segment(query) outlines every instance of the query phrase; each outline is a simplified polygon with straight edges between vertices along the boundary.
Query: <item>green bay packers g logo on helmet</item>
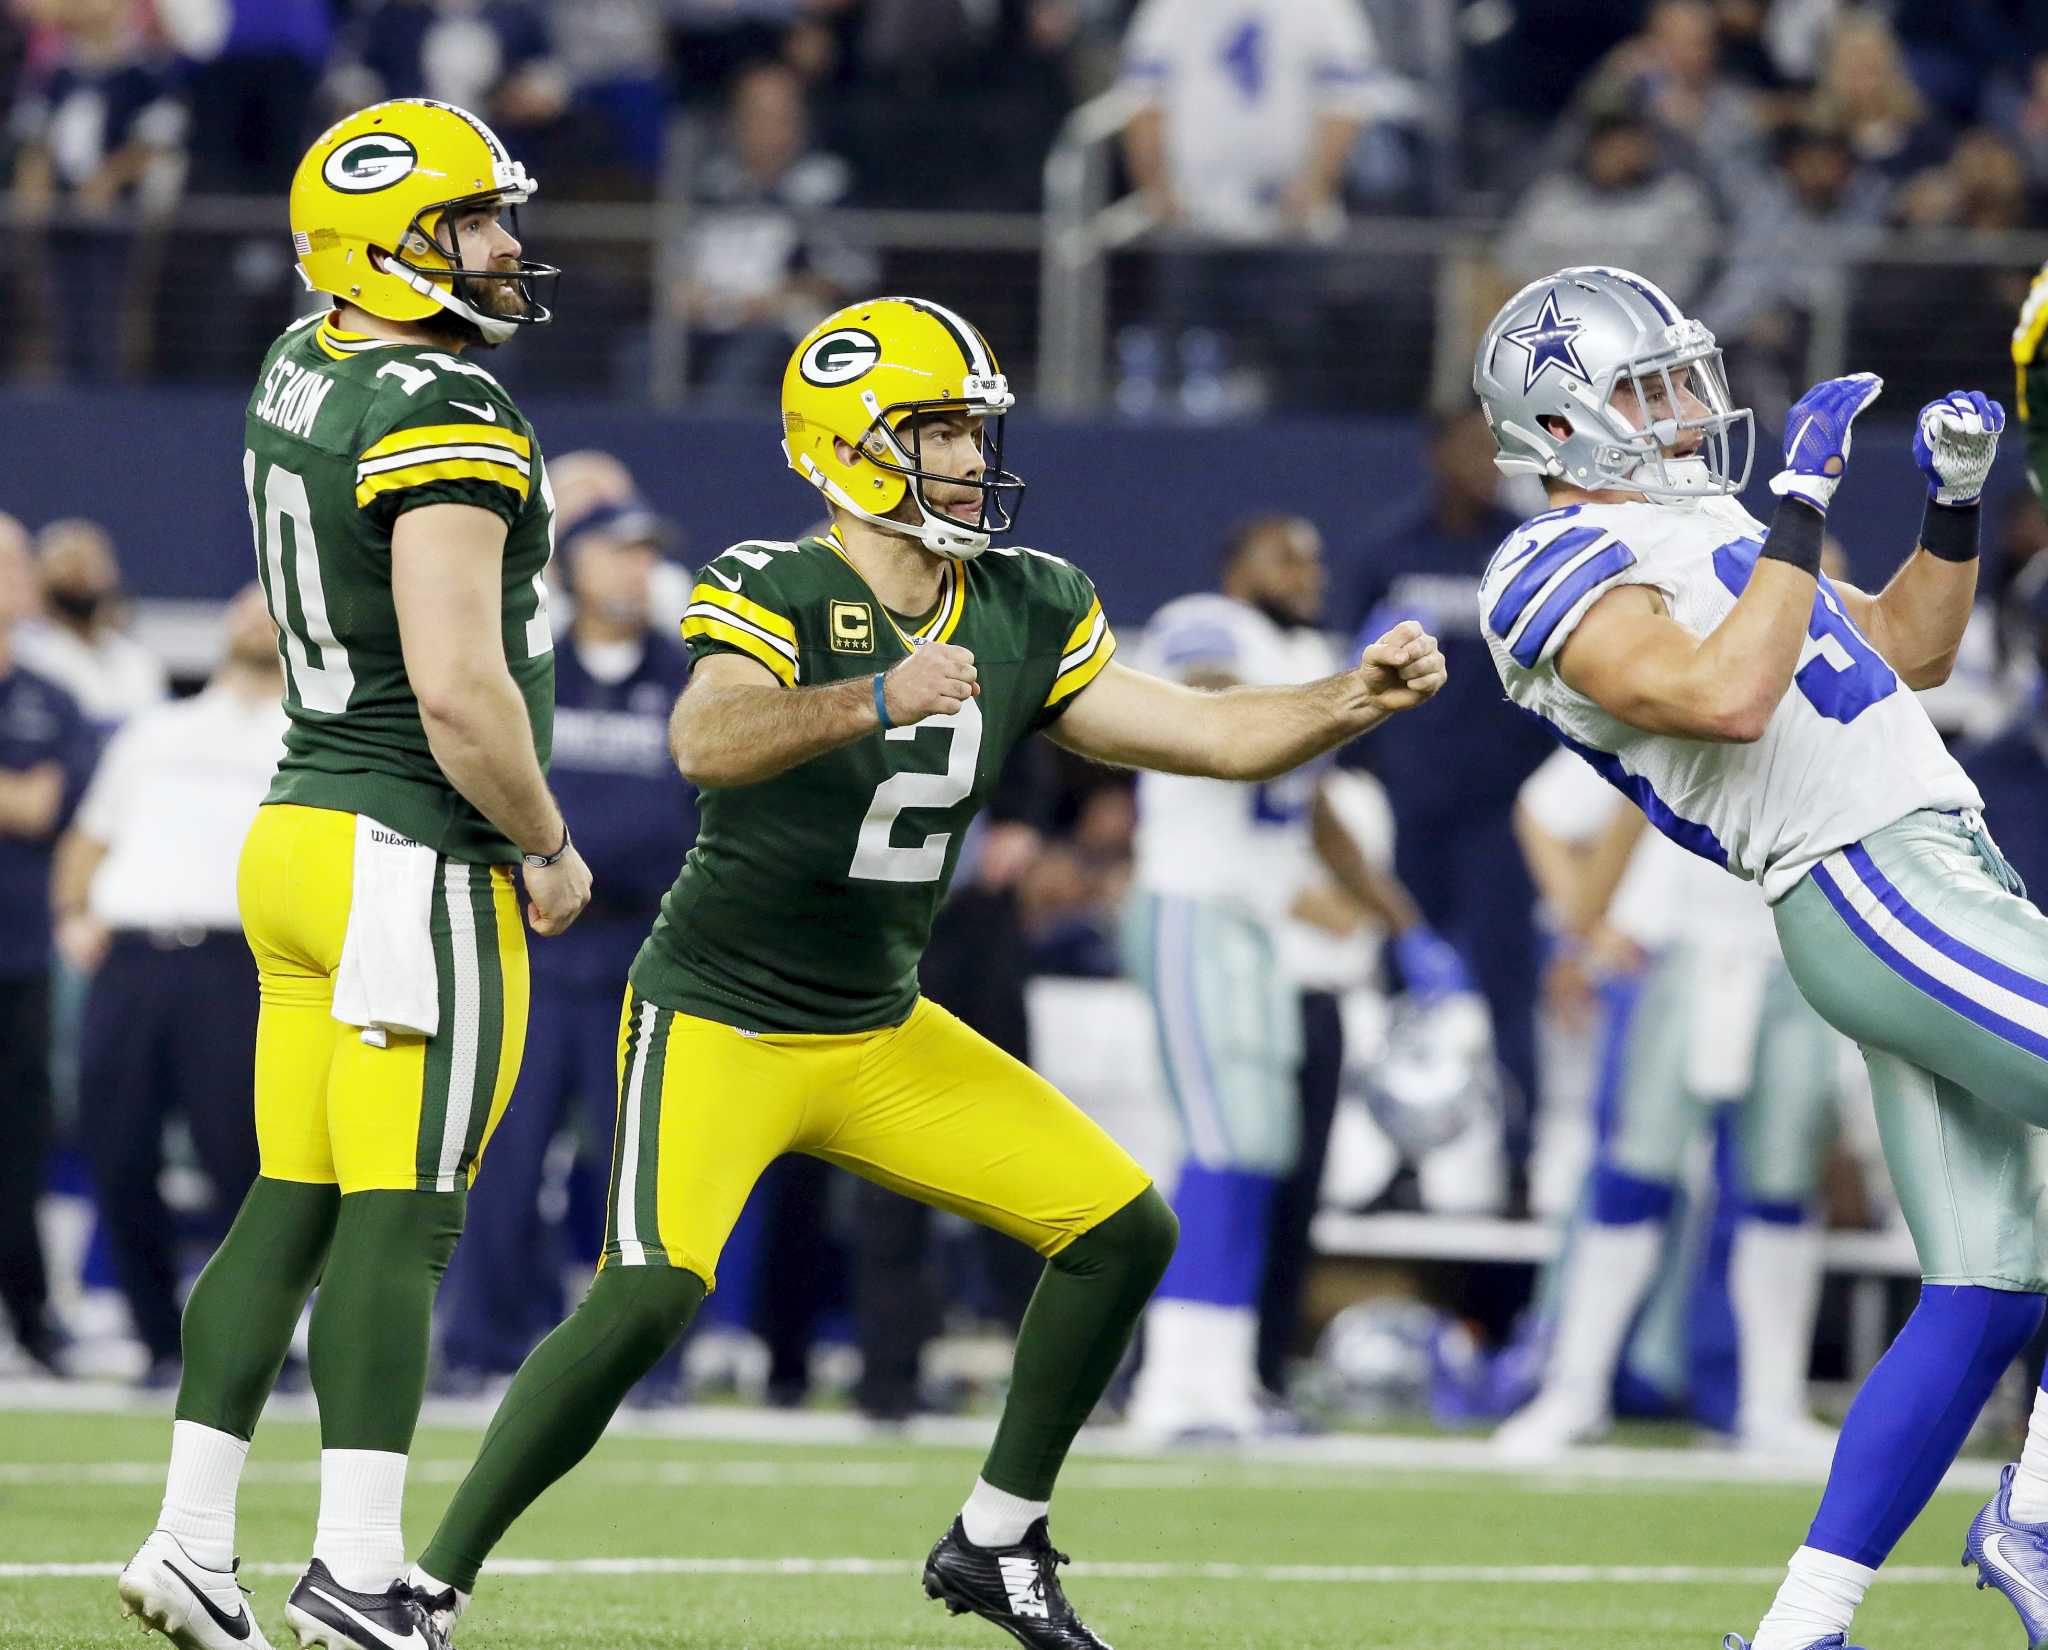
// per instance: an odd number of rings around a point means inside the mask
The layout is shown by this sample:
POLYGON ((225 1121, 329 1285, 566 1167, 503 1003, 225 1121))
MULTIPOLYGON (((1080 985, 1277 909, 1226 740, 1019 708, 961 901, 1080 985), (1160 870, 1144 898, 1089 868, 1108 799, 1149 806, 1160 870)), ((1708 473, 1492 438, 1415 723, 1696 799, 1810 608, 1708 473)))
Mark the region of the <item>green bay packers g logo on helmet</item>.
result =
POLYGON ((810 383, 824 388, 848 384, 863 376, 879 362, 882 353, 880 342, 872 333, 856 328, 845 328, 824 334, 802 352, 799 364, 801 375, 810 383))
POLYGON ((796 346, 784 371, 782 402, 785 455, 790 466, 838 508, 884 530, 914 539, 937 555, 965 561, 987 549, 993 535, 1011 531, 1025 483, 1003 467, 1003 419, 1016 400, 985 337, 966 318, 930 300, 885 296, 849 306, 824 318, 796 346), (925 430, 941 420, 965 421, 979 450, 980 464, 971 470, 932 468, 925 461, 925 430), (926 490, 941 483, 952 501, 940 506, 926 490), (958 502, 962 489, 979 496, 958 502))
POLYGON ((378 132, 360 136, 335 148, 326 158, 321 176, 332 188, 351 194, 369 193, 393 186, 413 171, 419 159, 412 144, 395 133, 378 132))

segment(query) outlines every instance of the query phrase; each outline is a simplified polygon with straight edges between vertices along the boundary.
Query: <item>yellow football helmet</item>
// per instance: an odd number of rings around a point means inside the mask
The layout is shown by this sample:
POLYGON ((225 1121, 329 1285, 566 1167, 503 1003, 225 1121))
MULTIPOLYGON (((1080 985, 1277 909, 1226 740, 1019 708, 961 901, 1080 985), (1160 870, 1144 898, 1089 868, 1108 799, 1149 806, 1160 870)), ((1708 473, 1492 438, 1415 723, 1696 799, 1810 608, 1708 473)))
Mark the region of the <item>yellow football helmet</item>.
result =
POLYGON ((538 187, 485 123, 458 107, 425 99, 397 99, 369 106, 339 121, 317 139, 298 165, 290 190, 289 212, 298 267, 309 289, 333 295, 387 320, 416 322, 444 309, 474 324, 489 343, 504 343, 520 325, 543 323, 553 317, 535 291, 535 282, 559 278, 558 268, 524 261, 510 271, 459 268, 452 232, 444 242, 441 231, 462 211, 497 205, 514 208, 538 187), (476 282, 510 281, 524 300, 524 314, 503 316, 477 300, 476 282))
POLYGON ((970 560, 987 547, 992 535, 1012 529, 1025 483, 1002 469, 1002 425, 1015 399, 983 335, 957 314, 929 301, 894 296, 855 304, 825 318, 798 344, 785 371, 782 395, 785 454, 790 466, 834 503, 877 527, 916 539, 938 555, 970 560), (985 468, 979 477, 962 478, 925 471, 920 463, 918 420, 932 415, 964 412, 978 417, 985 468), (981 505, 973 521, 936 509, 924 495, 927 480, 980 488, 981 505), (896 515, 907 497, 915 504, 915 520, 896 515), (853 451, 849 462, 835 448, 840 441, 853 451))

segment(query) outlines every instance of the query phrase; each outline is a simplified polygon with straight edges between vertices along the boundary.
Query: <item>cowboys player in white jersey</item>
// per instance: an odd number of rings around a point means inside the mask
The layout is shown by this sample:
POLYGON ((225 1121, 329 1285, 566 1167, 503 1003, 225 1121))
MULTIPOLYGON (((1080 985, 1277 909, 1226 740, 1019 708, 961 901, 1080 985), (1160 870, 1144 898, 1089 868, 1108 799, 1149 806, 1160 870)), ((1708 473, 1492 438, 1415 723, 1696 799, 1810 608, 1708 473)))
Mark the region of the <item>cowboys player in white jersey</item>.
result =
MULTIPOLYGON (((1481 615, 1507 693, 1633 799, 1667 836, 1764 888, 1791 975, 1816 1011, 1863 1049, 1886 1155, 1923 1268, 1920 1304, 1849 1410, 1819 1512, 1754 1640, 1753 1650, 1843 1650, 1853 1613, 1879 1566, 1935 1488, 1999 1376, 2040 1324, 2048 1287, 2031 1132, 2048 1124, 2048 928, 1985 832, 1977 790, 1948 754, 1911 692, 1947 677, 1969 614, 1977 576, 1978 508, 2004 417, 1982 394, 1957 392, 1921 409, 1913 449, 1930 491, 1916 547, 1879 595, 1819 575, 1824 517, 1848 461, 1852 423, 1882 386, 1867 373, 1817 384, 1791 409, 1768 529, 1734 502, 1750 467, 1732 460, 1752 415, 1732 406, 1714 337, 1648 282, 1620 270, 1576 267, 1530 285, 1504 306, 1481 338, 1473 377, 1507 472, 1542 476, 1553 507, 1510 536, 1486 573, 1481 615)), ((2048 1395, 2043 1396, 2022 1457, 1968 1532, 1968 1558, 2018 1607, 2033 1645, 2048 1641, 2048 1395)))
MULTIPOLYGON (((1366 860, 1324 789, 1330 764, 1318 762, 1260 784, 1151 772, 1139 775, 1134 896, 1128 908, 1125 951, 1131 972, 1151 995, 1162 1069, 1184 1135, 1185 1153, 1174 1195, 1181 1240, 1145 1316, 1146 1357, 1130 1401, 1130 1424, 1149 1435, 1192 1441, 1247 1436, 1287 1420, 1264 1404, 1257 1371, 1258 1318, 1275 1204, 1304 1147, 1319 1161, 1318 1143, 1302 1141, 1304 1061, 1312 1038, 1297 947, 1288 943, 1298 896, 1321 868, 1391 937, 1395 962, 1411 992, 1439 994, 1467 986, 1457 953, 1428 927, 1398 878, 1366 860)), ((1321 536, 1304 518, 1265 514, 1240 523, 1228 536, 1219 565, 1220 589, 1177 598, 1155 613, 1138 648, 1147 670, 1201 689, 1290 685, 1329 674, 1337 649, 1320 629, 1325 581, 1321 536)))

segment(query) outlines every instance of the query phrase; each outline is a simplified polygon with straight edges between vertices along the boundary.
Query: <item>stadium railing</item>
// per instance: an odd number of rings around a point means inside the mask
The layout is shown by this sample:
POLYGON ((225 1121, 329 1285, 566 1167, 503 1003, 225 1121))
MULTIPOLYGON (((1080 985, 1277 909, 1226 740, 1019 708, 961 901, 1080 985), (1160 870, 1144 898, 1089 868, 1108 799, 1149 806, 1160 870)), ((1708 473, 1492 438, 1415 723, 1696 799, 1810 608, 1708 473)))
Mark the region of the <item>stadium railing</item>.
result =
MULTIPOLYGON (((1117 92, 1077 109, 1047 161, 1044 214, 837 210, 806 217, 801 226, 873 257, 883 289, 923 291, 975 314, 1032 404, 1071 415, 1113 409, 1129 417, 1240 416, 1273 409, 1397 415, 1462 401, 1477 330, 1514 283, 1493 261, 1498 225, 1476 220, 1357 217, 1331 242, 1253 249, 1254 268, 1225 269, 1248 254, 1157 225, 1142 199, 1116 196, 1115 146, 1133 105, 1117 92), (1206 364, 1174 357, 1193 286, 1197 330, 1220 335, 1231 357, 1206 364)), ((170 212, 118 227, 74 213, 30 221, 0 202, 0 373, 36 383, 240 381, 282 322, 305 309, 277 199, 186 197, 170 212)), ((1917 231, 1877 236, 1838 263, 1797 247, 1806 274, 1767 328, 1727 337, 1739 393, 1770 420, 1808 382, 1856 367, 1885 374, 1888 406, 1908 407, 1958 384, 2004 384, 2007 340, 2031 274, 2048 258, 2048 232, 1917 231)), ((567 265, 559 322, 520 348, 520 387, 668 406, 700 403, 689 322, 674 302, 698 212, 685 200, 648 203, 536 202, 524 224, 536 254, 567 265)), ((749 388, 759 401, 773 397, 771 380, 749 388)))

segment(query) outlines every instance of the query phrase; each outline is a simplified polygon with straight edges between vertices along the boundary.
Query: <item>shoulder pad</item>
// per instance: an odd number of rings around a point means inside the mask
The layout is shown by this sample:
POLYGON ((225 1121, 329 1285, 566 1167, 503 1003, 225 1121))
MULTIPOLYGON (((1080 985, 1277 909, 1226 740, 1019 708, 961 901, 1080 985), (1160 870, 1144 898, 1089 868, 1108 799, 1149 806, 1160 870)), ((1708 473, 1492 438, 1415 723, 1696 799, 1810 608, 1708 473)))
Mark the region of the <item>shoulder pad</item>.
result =
POLYGON ((1636 554, 1616 536, 1611 525, 1588 512, 1550 513, 1533 519, 1508 540, 1489 567, 1479 594, 1481 622, 1488 636, 1503 645, 1523 669, 1534 669, 1558 650, 1596 597, 1638 565, 1636 554))

